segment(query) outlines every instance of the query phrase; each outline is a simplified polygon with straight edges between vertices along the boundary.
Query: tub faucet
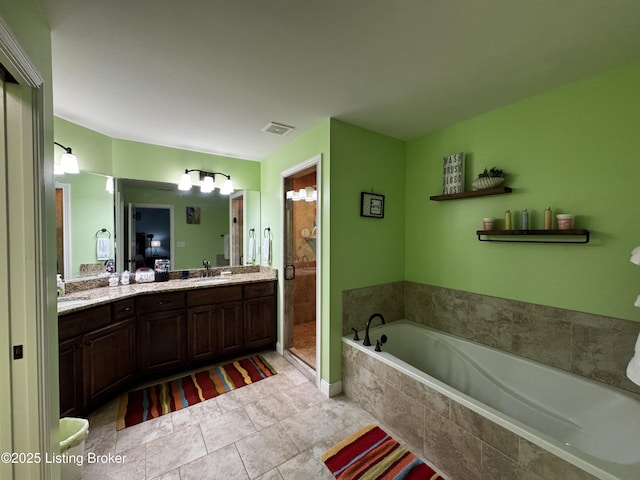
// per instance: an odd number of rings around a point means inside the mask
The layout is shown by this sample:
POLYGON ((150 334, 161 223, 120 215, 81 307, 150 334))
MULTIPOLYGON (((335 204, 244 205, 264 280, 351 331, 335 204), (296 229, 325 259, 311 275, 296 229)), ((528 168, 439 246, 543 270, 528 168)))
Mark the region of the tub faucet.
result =
POLYGON ((370 325, 372 321, 375 317, 379 317, 381 320, 381 324, 385 324, 385 321, 383 316, 379 313, 375 313, 369 317, 366 327, 366 329, 365 338, 363 344, 365 346, 371 346, 371 344, 369 334, 370 325))

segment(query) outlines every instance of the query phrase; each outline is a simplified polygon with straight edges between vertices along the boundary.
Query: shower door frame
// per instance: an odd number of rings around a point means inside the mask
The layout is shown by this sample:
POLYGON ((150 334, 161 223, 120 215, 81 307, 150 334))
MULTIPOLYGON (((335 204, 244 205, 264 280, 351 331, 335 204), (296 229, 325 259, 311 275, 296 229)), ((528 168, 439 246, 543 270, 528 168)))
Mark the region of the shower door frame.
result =
MULTIPOLYGON (((281 229, 280 256, 281 262, 280 271, 284 273, 287 262, 286 255, 286 195, 285 180, 289 177, 312 167, 316 168, 316 188, 317 192, 316 219, 316 313, 316 366, 315 370, 316 376, 316 387, 321 389, 321 378, 322 339, 321 335, 322 329, 322 284, 321 280, 322 276, 322 179, 321 170, 322 154, 318 154, 285 170, 280 172, 280 194, 281 204, 280 208, 282 223, 281 229)), ((285 346, 285 337, 288 333, 285 329, 286 300, 284 283, 279 290, 280 297, 279 302, 280 307, 278 320, 281 339, 279 353, 284 354, 285 346)))

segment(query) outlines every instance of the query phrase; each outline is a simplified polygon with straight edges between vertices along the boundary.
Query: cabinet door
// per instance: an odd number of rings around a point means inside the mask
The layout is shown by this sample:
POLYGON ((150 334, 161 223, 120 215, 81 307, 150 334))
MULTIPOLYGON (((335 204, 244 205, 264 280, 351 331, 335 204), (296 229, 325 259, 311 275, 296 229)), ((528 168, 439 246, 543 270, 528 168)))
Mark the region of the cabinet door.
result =
POLYGON ((83 371, 85 402, 90 405, 125 386, 132 377, 134 370, 134 327, 135 323, 133 319, 129 319, 91 333, 84 336, 82 353, 83 359, 83 371))
POLYGON ((276 309, 275 296, 245 299, 244 304, 244 345, 246 348, 275 347, 276 331, 276 309))
POLYGON ((60 416, 76 415, 83 407, 82 351, 81 347, 82 337, 76 337, 59 343, 59 382, 60 404, 60 416))
POLYGON ((203 361, 211 359, 217 354, 218 339, 215 318, 215 306, 204 306, 192 307, 188 309, 188 357, 189 361, 203 361))
POLYGON ((243 347, 243 332, 242 309, 242 302, 237 301, 233 302, 227 302, 221 303, 216 306, 216 321, 219 331, 219 350, 222 355, 231 354, 240 351, 243 347))
POLYGON ((185 365, 187 357, 187 350, 185 333, 186 327, 186 319, 185 310, 171 310, 141 315, 139 319, 138 344, 138 363, 141 373, 147 373, 167 371, 185 365))

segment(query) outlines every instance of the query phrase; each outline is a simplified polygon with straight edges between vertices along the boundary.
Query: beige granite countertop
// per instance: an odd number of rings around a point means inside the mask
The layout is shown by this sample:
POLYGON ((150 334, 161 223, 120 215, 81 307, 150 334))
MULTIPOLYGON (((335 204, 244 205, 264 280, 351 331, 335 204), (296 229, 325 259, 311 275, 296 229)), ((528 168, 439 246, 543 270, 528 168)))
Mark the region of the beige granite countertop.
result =
POLYGON ((71 293, 58 298, 58 314, 64 314, 115 301, 141 295, 163 292, 190 290, 201 288, 208 288, 267 281, 277 280, 277 270, 263 267, 256 271, 234 273, 230 275, 218 275, 206 278, 173 279, 163 282, 135 283, 110 287, 106 286, 71 293))

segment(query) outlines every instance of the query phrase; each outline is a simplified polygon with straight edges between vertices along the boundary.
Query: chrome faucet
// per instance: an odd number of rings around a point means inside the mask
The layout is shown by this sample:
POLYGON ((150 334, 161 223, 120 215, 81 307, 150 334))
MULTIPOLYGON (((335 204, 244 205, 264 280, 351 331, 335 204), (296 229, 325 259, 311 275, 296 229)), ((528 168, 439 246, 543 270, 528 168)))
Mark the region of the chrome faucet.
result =
POLYGON ((205 259, 203 261, 204 272, 203 270, 203 277, 209 277, 210 275, 211 262, 205 259))
POLYGON ((381 320, 381 324, 385 324, 385 321, 383 316, 379 313, 373 313, 368 320, 366 327, 365 340, 364 338, 363 345, 366 346, 371 346, 371 344, 369 334, 370 325, 372 321, 375 317, 379 317, 381 320))

